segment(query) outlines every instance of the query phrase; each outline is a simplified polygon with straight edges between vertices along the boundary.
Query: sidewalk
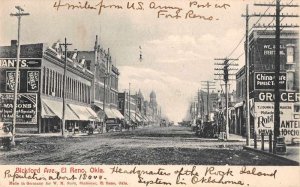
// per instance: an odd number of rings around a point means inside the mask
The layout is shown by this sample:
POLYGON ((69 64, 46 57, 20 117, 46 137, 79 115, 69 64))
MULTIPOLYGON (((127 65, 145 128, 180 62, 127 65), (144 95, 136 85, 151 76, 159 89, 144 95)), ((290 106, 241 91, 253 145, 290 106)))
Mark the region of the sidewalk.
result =
POLYGON ((270 152, 269 151, 269 143, 265 141, 264 150, 261 150, 261 143, 259 140, 257 143, 257 148, 255 149, 253 144, 252 144, 249 146, 244 146, 242 147, 246 150, 253 151, 265 154, 276 157, 283 159, 285 159, 294 162, 295 164, 300 165, 300 145, 287 145, 286 148, 286 153, 282 154, 274 154, 270 152))

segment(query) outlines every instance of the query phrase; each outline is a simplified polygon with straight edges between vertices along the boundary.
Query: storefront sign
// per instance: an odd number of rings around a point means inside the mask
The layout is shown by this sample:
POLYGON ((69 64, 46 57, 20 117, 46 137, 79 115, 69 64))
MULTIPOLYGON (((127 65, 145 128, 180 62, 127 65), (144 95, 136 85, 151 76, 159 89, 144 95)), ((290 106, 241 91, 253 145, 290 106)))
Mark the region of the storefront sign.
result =
MULTIPOLYGON (((16 117, 17 121, 17 124, 37 124, 37 94, 18 94, 17 105, 17 113, 16 117)), ((12 122, 14 101, 14 94, 2 93, 0 95, 0 121, 7 122, 12 122)))
MULTIPOLYGON (((293 138, 299 138, 300 132, 300 120, 294 118, 294 107, 293 103, 280 103, 280 135, 284 136, 287 142, 291 142, 293 138)), ((274 134, 273 129, 274 131, 274 106, 272 103, 264 102, 256 102, 255 105, 255 119, 254 121, 255 125, 254 127, 257 134, 259 137, 262 133, 267 136, 271 133, 274 134)))
MULTIPOLYGON (((262 89, 264 90, 273 89, 275 88, 275 73, 271 72, 256 72, 255 75, 254 84, 254 88, 255 90, 262 89)), ((279 76, 279 89, 285 90, 286 88, 286 73, 280 73, 279 76)))
MULTIPOLYGON (((20 59, 19 62, 19 66, 20 68, 35 67, 41 67, 41 59, 20 59)), ((1 59, 0 57, 0 68, 12 68, 16 67, 17 60, 14 58, 7 58, 1 59)))
POLYGON ((27 74, 27 91, 30 92, 35 92, 39 90, 39 71, 28 71, 27 74))
MULTIPOLYGON (((255 102, 274 102, 275 95, 274 92, 270 91, 256 91, 254 95, 254 98, 255 102)), ((289 92, 283 91, 284 92, 280 92, 280 102, 299 102, 300 100, 300 93, 293 92, 289 92)))

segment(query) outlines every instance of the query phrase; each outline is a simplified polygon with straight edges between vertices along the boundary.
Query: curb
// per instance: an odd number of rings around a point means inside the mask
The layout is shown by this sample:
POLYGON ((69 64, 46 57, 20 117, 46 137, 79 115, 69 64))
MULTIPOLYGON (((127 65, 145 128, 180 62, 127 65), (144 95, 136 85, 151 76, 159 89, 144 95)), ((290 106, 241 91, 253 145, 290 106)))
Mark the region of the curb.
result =
POLYGON ((279 155, 278 155, 268 152, 257 149, 251 148, 253 147, 243 146, 243 149, 246 150, 253 151, 255 152, 264 154, 270 156, 278 158, 286 161, 289 162, 294 165, 298 165, 299 167, 300 163, 294 160, 289 159, 281 156, 279 155))

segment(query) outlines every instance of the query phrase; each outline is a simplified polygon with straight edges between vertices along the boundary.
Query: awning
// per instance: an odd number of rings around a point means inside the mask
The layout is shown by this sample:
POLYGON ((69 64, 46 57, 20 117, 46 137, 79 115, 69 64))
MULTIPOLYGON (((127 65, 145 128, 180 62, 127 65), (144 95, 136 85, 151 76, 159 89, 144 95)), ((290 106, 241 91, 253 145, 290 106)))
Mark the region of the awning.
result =
POLYGON ((116 117, 120 119, 124 119, 124 117, 119 110, 115 109, 111 109, 115 114, 116 117))
MULTIPOLYGON (((58 118, 62 119, 63 105, 63 103, 59 101, 57 101, 46 99, 42 99, 43 106, 44 105, 46 105, 51 112, 51 113, 55 114, 58 118)), ((65 105, 65 120, 79 120, 79 117, 70 109, 68 105, 65 105)), ((44 112, 46 113, 46 109, 44 112)), ((44 109, 46 108, 45 106, 44 109)))
POLYGON ((90 114, 91 114, 92 118, 97 118, 98 117, 96 112, 92 109, 90 107, 86 107, 86 108, 90 114))
POLYGON ((42 101, 41 104, 41 110, 42 108, 41 113, 42 118, 52 118, 56 116, 57 115, 53 112, 51 110, 45 103, 45 102, 42 101))
POLYGON ((235 108, 237 108, 243 106, 243 102, 238 102, 240 103, 236 103, 234 107, 235 108))
POLYGON ((144 120, 141 115, 142 114, 136 113, 137 114, 136 117, 137 117, 139 121, 144 121, 144 120))
POLYGON ((113 111, 111 109, 105 108, 105 113, 108 119, 109 118, 117 118, 117 117, 113 111))
POLYGON ((141 120, 136 112, 131 112, 130 115, 131 119, 133 119, 138 122, 141 122, 141 120))
MULTIPOLYGON (((72 110, 79 118, 79 120, 86 121, 93 120, 91 119, 96 119, 97 117, 97 115, 93 112, 88 110, 89 107, 83 106, 72 104, 68 104, 69 106, 72 110)), ((91 108, 90 110, 92 110, 91 108)))

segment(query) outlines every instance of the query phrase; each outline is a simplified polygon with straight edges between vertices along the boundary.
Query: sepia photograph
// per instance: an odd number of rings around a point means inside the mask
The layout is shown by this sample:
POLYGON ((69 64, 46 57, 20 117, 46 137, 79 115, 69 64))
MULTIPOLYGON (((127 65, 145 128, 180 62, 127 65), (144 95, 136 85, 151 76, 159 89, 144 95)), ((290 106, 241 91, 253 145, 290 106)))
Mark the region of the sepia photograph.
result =
POLYGON ((245 0, 88 0, 2 0, 0 4, 0 163, 0 186, 187 186, 299 186, 300 141, 299 22, 299 0, 269 0, 263 1, 245 0))

